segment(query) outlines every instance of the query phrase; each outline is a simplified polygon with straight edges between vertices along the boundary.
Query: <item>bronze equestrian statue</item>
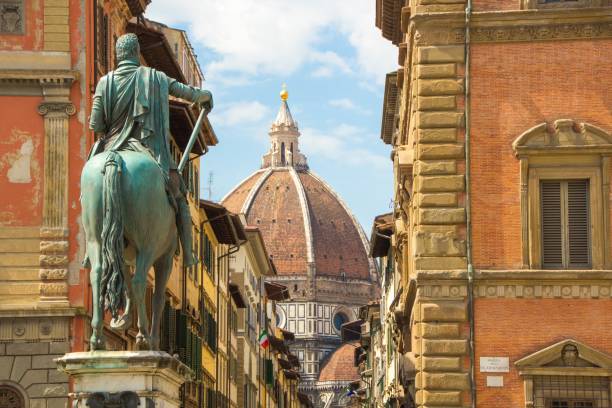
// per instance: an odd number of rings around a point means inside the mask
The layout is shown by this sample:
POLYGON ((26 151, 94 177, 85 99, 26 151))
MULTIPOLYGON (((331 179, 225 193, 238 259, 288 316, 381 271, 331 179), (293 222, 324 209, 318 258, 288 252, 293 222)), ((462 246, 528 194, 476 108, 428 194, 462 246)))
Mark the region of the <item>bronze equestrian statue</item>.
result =
POLYGON ((105 310, 110 310, 112 317, 111 327, 121 330, 128 324, 132 302, 137 309, 138 323, 137 348, 158 350, 160 321, 165 301, 165 292, 179 238, 183 249, 183 264, 188 267, 198 262, 192 251, 191 219, 186 197, 186 189, 169 150, 169 95, 200 104, 208 112, 213 106, 211 93, 181 83, 152 68, 140 65, 140 51, 137 35, 127 33, 118 39, 116 45, 117 68, 100 79, 93 100, 90 127, 98 136, 81 176, 81 195, 82 217, 86 238, 86 265, 91 268, 90 275, 93 300, 92 334, 90 340, 90 350, 105 349, 102 329, 105 310), (155 282, 151 327, 149 331, 145 299, 148 272, 153 266, 155 274, 155 282), (127 265, 135 267, 133 277, 127 265))

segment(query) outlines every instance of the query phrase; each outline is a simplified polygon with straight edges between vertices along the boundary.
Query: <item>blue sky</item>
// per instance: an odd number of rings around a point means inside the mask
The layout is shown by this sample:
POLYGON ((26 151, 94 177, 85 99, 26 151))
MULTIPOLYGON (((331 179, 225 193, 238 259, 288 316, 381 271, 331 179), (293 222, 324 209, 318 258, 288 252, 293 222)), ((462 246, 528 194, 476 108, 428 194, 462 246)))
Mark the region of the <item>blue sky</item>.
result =
MULTIPOLYGON (((153 0, 148 9, 146 17, 186 30, 195 49, 206 79, 204 87, 213 91, 215 103, 210 119, 220 143, 202 158, 202 189, 207 186, 209 173, 213 172, 212 199, 219 200, 239 182, 261 166, 261 157, 268 149, 269 138, 267 133, 280 105, 279 93, 285 82, 289 93, 289 105, 301 131, 300 150, 307 156, 310 168, 325 179, 347 203, 368 233, 374 216, 389 211, 392 194, 392 166, 389 157, 390 149, 379 138, 380 130, 384 74, 396 68, 396 52, 388 41, 384 40, 374 25, 374 0, 304 0, 298 1, 268 0, 153 0)), ((203 190, 203 196, 208 198, 208 192, 203 190)))

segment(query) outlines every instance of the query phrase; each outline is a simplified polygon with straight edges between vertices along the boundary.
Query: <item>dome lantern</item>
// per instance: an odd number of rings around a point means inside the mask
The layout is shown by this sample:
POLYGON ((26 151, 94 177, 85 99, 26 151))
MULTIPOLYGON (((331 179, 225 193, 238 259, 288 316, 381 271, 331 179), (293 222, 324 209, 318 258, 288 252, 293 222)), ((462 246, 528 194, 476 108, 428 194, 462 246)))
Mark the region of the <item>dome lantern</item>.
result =
POLYGON ((262 168, 271 167, 293 167, 299 170, 306 170, 308 167, 306 157, 299 150, 299 138, 300 134, 297 123, 292 116, 287 102, 289 94, 284 83, 280 93, 281 105, 277 115, 271 126, 269 133, 270 139, 270 149, 262 158, 262 168))

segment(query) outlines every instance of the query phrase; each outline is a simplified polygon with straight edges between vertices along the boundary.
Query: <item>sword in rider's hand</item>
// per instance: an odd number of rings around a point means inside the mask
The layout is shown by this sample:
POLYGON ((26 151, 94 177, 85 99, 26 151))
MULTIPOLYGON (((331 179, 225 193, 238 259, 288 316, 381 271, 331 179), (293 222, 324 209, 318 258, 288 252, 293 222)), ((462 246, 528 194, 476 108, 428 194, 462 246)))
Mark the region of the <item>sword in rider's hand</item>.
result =
POLYGON ((205 117, 206 117, 210 110, 210 109, 201 106, 201 111, 194 127, 191 135, 184 152, 177 169, 179 174, 181 174, 186 165, 189 160, 189 156, 192 149, 194 145, 205 117))

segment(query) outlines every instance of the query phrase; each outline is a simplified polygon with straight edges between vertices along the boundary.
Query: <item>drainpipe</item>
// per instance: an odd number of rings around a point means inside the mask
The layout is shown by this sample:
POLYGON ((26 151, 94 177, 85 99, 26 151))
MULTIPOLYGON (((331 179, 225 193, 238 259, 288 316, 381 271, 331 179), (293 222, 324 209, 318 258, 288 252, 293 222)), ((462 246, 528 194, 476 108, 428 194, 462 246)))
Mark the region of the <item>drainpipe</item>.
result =
POLYGON ((469 321, 470 369, 471 397, 471 407, 476 408, 475 357, 475 346, 474 293, 474 272, 472 256, 472 236, 471 213, 471 162, 470 158, 471 142, 471 132, 470 121, 471 117, 470 102, 470 47, 471 43, 470 32, 470 26, 472 10, 472 0, 467 0, 465 12, 465 99, 465 153, 466 167, 465 171, 466 185, 466 195, 465 199, 466 215, 466 240, 467 262, 468 294, 468 317, 469 321))

